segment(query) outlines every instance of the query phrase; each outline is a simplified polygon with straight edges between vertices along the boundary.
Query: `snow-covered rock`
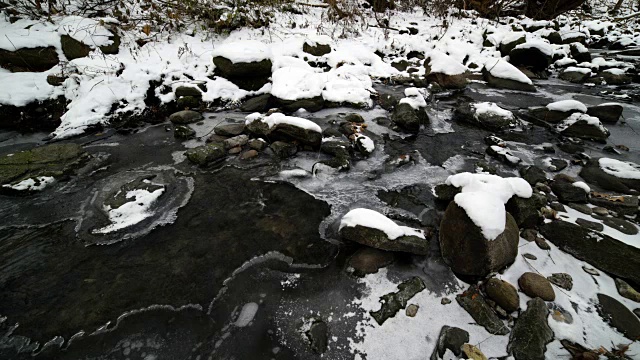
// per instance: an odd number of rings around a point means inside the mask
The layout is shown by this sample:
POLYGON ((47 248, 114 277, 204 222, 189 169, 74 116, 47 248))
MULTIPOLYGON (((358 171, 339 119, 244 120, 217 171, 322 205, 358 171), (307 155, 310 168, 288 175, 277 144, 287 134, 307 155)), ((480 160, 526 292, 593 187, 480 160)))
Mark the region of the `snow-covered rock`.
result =
POLYGON ((467 80, 466 76, 467 68, 453 58, 437 50, 433 50, 427 54, 424 62, 425 72, 427 80, 435 82, 445 89, 454 89, 463 88, 467 85, 467 80))
POLYGON ((322 140, 321 128, 315 123, 309 120, 297 117, 289 116, 279 113, 274 113, 266 116, 259 113, 254 113, 247 116, 245 121, 246 129, 251 133, 257 136, 273 139, 295 140, 307 145, 317 148, 320 147, 322 140))
POLYGON ((580 113, 574 113, 555 127, 562 135, 587 139, 603 142, 609 137, 610 133, 602 124, 598 118, 580 113))
POLYGON ((482 71, 484 78, 490 86, 501 88, 525 91, 536 91, 535 87, 532 82, 527 76, 514 66, 502 59, 493 59, 486 62, 482 71))
POLYGON ((526 42, 518 45, 509 53, 509 62, 514 65, 517 66, 525 67, 535 72, 545 71, 551 63, 553 55, 553 50, 551 45, 541 40, 530 40, 526 42))

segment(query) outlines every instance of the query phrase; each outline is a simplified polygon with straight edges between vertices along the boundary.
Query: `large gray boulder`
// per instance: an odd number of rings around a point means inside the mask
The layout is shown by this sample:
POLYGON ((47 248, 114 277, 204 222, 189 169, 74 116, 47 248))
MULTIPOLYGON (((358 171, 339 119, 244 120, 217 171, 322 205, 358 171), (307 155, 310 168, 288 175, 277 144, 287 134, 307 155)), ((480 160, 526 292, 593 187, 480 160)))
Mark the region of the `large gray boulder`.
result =
POLYGON ((619 120, 622 115, 624 109, 622 105, 617 103, 607 103, 589 107, 586 113, 591 116, 596 117, 603 123, 612 124, 616 124, 619 120))

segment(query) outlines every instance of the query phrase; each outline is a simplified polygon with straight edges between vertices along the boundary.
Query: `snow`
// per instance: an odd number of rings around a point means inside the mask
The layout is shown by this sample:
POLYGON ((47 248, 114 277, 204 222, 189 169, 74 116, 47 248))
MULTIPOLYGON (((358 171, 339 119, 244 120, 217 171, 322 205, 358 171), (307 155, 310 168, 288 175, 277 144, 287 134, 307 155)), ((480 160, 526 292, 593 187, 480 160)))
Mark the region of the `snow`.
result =
POLYGON ((504 118, 515 119, 514 114, 510 111, 499 107, 496 103, 492 102, 482 102, 478 103, 475 103, 471 105, 475 111, 474 116, 477 120, 480 115, 496 115, 504 118))
POLYGON ((267 124, 271 128, 272 128, 279 124, 286 124, 298 127, 303 129, 317 132, 321 133, 322 131, 319 125, 309 120, 297 117, 289 116, 285 115, 281 113, 274 113, 270 115, 266 116, 259 113, 253 113, 245 117, 247 118, 245 122, 247 125, 257 120, 267 124))
POLYGON ((240 63, 259 62, 266 59, 271 59, 271 50, 265 43, 255 40, 242 40, 240 41, 227 41, 215 47, 211 53, 212 57, 220 56, 229 60, 233 63, 240 63))
POLYGON ((625 74, 625 70, 616 68, 610 68, 612 69, 608 69, 604 70, 604 72, 609 73, 615 75, 623 75, 625 74))
POLYGON ((438 50, 434 50, 424 55, 429 64, 431 73, 439 73, 447 75, 459 75, 464 73, 467 71, 467 67, 458 62, 454 59, 446 54, 438 50))
POLYGON ((237 319, 234 324, 235 326, 240 327, 244 327, 250 324, 254 318, 259 308, 258 304, 254 302, 251 302, 244 304, 237 319))
POLYGON ((496 145, 492 145, 491 148, 494 152, 505 157, 510 163, 515 164, 521 162, 521 159, 516 156, 514 156, 508 149, 496 145))
POLYGON ((608 174, 619 178, 628 179, 640 179, 640 165, 635 163, 631 162, 622 161, 610 158, 600 158, 598 161, 601 169, 608 174))
POLYGON ((576 72, 584 74, 591 74, 591 70, 586 68, 569 66, 563 71, 566 72, 576 72))
POLYGON ((548 110, 553 111, 565 112, 576 111, 583 113, 587 113, 587 108, 582 102, 575 100, 562 100, 551 103, 546 106, 548 110))
POLYGON ((40 73, 23 72, 9 73, 4 73, 0 72, 0 84, 11 84, 11 86, 0 86, 0 104, 5 105, 10 105, 19 107, 24 106, 35 101, 42 101, 60 96, 65 94, 61 87, 55 87, 48 84, 46 80, 48 72, 40 73))
POLYGON ((495 60, 490 60, 485 63, 485 67, 492 76, 499 78, 512 80, 523 83, 528 84, 533 84, 531 80, 523 73, 514 66, 502 59, 495 60))
POLYGON ((367 136, 361 134, 357 134, 355 140, 360 143, 363 147, 368 153, 372 153, 375 149, 375 146, 373 140, 367 136))
POLYGON ((38 191, 42 190, 49 185, 56 181, 53 177, 45 176, 41 176, 36 178, 31 178, 25 179, 17 183, 13 184, 3 184, 2 187, 9 188, 19 191, 38 191))
POLYGON ((403 236, 416 236, 425 239, 424 232, 421 230, 398 225, 390 219, 377 211, 363 208, 357 208, 350 211, 342 217, 339 229, 346 227, 351 227, 362 226, 379 230, 385 233, 391 241, 403 236))
POLYGON ((572 44, 572 47, 576 49, 577 52, 582 53, 587 53, 589 52, 588 48, 583 45, 584 44, 578 43, 577 42, 572 44))
POLYGON ((591 191, 590 187, 585 183, 581 181, 577 181, 571 184, 574 186, 583 189, 586 193, 590 193, 591 191))
POLYGON ((371 94, 376 92, 373 89, 373 84, 367 70, 364 66, 352 65, 343 65, 327 73, 328 78, 322 93, 323 98, 328 101, 339 103, 345 103, 360 104, 369 107, 372 105, 371 94))
POLYGON ((153 215, 150 211, 151 206, 164 192, 165 188, 160 188, 151 192, 144 189, 139 189, 128 191, 125 198, 135 200, 129 201, 117 208, 113 209, 109 206, 105 206, 104 210, 107 212, 109 220, 111 224, 101 228, 93 230, 92 233, 97 234, 104 234, 123 229, 136 224, 153 215))
POLYGON ((533 48, 537 49, 542 53, 550 57, 553 56, 553 49, 549 43, 543 40, 539 39, 534 39, 536 40, 529 40, 526 42, 522 44, 517 45, 514 49, 528 49, 533 48))
POLYGON ((608 133, 608 130, 605 128, 597 117, 590 116, 586 114, 579 113, 575 112, 556 126, 557 131, 562 131, 575 123, 579 121, 598 128, 604 133, 608 133))
POLYGON ((561 67, 569 65, 573 65, 577 64, 577 61, 571 58, 567 57, 566 57, 559 60, 555 61, 554 65, 557 67, 561 67))
POLYGON ((504 205, 514 195, 524 198, 532 197, 532 187, 522 178, 503 178, 497 175, 483 174, 476 174, 465 172, 450 176, 446 179, 446 184, 461 188, 461 193, 455 196, 454 201, 463 208, 472 221, 480 228, 482 233, 487 240, 494 240, 505 230, 506 212, 504 205))
POLYGON ((277 69, 272 75, 272 85, 271 94, 276 97, 283 100, 295 100, 311 98, 321 96, 325 83, 323 79, 325 75, 316 73, 311 69, 306 69, 298 67, 292 67, 288 66, 277 69))
POLYGON ((427 105, 425 98, 427 95, 427 90, 418 88, 413 87, 407 88, 404 92, 406 97, 401 99, 398 103, 404 103, 408 104, 413 108, 417 110, 421 108, 425 108, 427 105))

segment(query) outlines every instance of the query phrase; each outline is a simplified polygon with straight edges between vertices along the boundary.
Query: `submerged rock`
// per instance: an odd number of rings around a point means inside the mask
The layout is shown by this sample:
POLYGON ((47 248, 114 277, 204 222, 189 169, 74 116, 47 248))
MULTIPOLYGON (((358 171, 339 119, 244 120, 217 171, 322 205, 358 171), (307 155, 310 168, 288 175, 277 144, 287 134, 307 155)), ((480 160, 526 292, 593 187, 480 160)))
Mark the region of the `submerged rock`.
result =
POLYGON ((174 129, 174 137, 177 139, 189 139, 194 138, 196 134, 195 130, 194 130, 187 125, 176 125, 174 129))
POLYGON ((323 354, 327 350, 328 342, 328 328, 327 323, 321 320, 315 319, 308 330, 305 333, 310 344, 312 351, 318 354, 323 354))
POLYGON ((380 299, 381 305, 382 303, 380 310, 370 312, 371 316, 375 319, 378 324, 381 325, 388 319, 396 315, 401 309, 405 309, 409 300, 418 293, 425 289, 426 287, 423 281, 418 277, 414 277, 405 281, 398 285, 399 291, 383 295, 380 299))
POLYGON ((504 335, 510 332, 508 328, 485 301, 484 297, 476 286, 472 285, 463 293, 456 296, 457 302, 471 315, 478 325, 482 326, 490 333, 496 335, 504 335))
POLYGON ((553 330, 549 327, 547 319, 549 311, 544 300, 535 298, 527 302, 527 309, 520 315, 516 321, 510 336, 507 351, 511 353, 516 360, 545 360, 546 345, 552 341, 554 337, 553 330))
POLYGON ((170 115, 169 119, 172 123, 181 125, 186 124, 194 123, 199 121, 203 119, 203 116, 198 112, 191 110, 184 110, 177 112, 170 115))
POLYGON ((393 253, 368 247, 364 247, 355 252, 348 261, 348 266, 353 268, 353 275, 360 277, 377 272, 381 268, 385 267, 390 264, 396 259, 393 253))
POLYGON ((214 133, 221 136, 230 137, 237 136, 243 133, 245 128, 245 124, 241 123, 229 123, 227 124, 220 124, 214 128, 214 133))

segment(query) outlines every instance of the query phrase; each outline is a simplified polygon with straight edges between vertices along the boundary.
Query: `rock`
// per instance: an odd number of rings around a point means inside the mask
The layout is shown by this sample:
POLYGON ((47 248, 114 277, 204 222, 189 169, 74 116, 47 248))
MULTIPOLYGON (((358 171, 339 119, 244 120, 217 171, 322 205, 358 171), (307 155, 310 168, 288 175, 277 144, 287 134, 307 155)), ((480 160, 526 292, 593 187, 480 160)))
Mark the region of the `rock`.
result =
POLYGON ((406 71, 409 65, 409 63, 408 61, 403 59, 404 60, 395 61, 391 63, 391 66, 398 70, 399 71, 406 71))
POLYGON ((527 259, 532 260, 537 260, 537 257, 535 255, 528 253, 524 253, 526 254, 521 255, 527 259))
POLYGON ((345 226, 340 231, 341 236, 346 240, 352 241, 381 250, 412 253, 418 255, 427 255, 429 252, 429 241, 416 236, 401 236, 391 241, 383 231, 358 225, 354 227, 345 226))
POLYGON ((190 96, 195 97, 201 98, 202 97, 202 93, 201 92, 198 88, 189 86, 180 86, 176 88, 175 92, 174 92, 176 97, 190 96))
POLYGON ((230 155, 235 155, 240 153, 241 151, 242 153, 242 148, 239 146, 234 147, 231 148, 226 152, 230 155))
POLYGON ((188 160, 200 166, 205 166, 215 162, 224 158, 226 155, 224 148, 221 144, 212 143, 200 146, 187 150, 185 154, 188 160))
POLYGON ((441 301, 441 305, 446 305, 451 303, 451 300, 447 298, 442 298, 441 301))
MULTIPOLYGON (((606 217, 609 215, 609 210, 603 207, 594 207, 592 210, 594 214, 599 216, 606 217)), ((591 197, 590 201, 592 199, 591 197)))
POLYGON ((582 266, 583 271, 584 271, 589 274, 593 276, 599 276, 600 274, 596 269, 585 266, 582 266))
POLYGON ((559 287, 568 291, 571 291, 573 286, 572 278, 570 274, 564 273, 553 273, 552 275, 547 277, 547 279, 551 283, 559 287))
POLYGON ((104 45, 99 47, 103 54, 108 55, 114 55, 119 53, 119 47, 121 43, 121 37, 118 33, 116 29, 112 29, 111 32, 110 30, 111 34, 108 39, 112 41, 112 43, 108 45, 104 45))
POLYGON ((634 235, 638 234, 638 228, 634 225, 627 221, 623 219, 611 217, 601 219, 603 223, 608 226, 613 228, 627 235, 634 235))
POLYGON ((434 187, 434 193, 437 199, 448 203, 449 202, 454 200, 455 195, 461 192, 460 188, 456 187, 452 185, 444 184, 439 184, 434 187))
POLYGON ((495 131, 507 129, 517 124, 517 121, 515 117, 510 111, 503 109, 492 103, 476 103, 476 104, 463 101, 456 106, 454 113, 454 120, 464 122, 483 128, 495 131))
POLYGON ((41 72, 46 71, 57 65, 59 61, 58 54, 56 48, 52 46, 48 47, 22 48, 15 51, 11 51, 0 49, 0 66, 13 72, 41 72))
POLYGON ((233 137, 227 139, 223 142, 225 149, 229 149, 246 145, 248 143, 249 137, 243 134, 233 137))
POLYGON ((176 101, 176 107, 179 109, 196 109, 200 107, 201 103, 201 97, 185 96, 181 96, 183 97, 179 97, 176 101))
MULTIPOLYGON (((640 191, 640 179, 633 179, 617 177, 604 171, 601 167, 598 158, 594 158, 587 161, 587 163, 581 170, 579 174, 582 178, 590 184, 596 185, 604 189, 627 194, 632 194, 635 192, 640 191)), ((634 166, 640 168, 638 164, 630 163, 634 166)))
MULTIPOLYGON (((620 215, 634 215, 637 211, 640 204, 637 196, 629 195, 614 195, 592 192, 589 201, 590 203, 613 211, 620 215)), ((608 211, 604 215, 604 216, 608 215, 608 211)))
POLYGON ((505 209, 513 216, 519 228, 534 228, 543 220, 539 210, 547 204, 547 198, 543 195, 535 193, 528 199, 514 196, 509 200, 505 206, 505 209))
POLYGON ((551 171, 557 172, 561 171, 567 167, 568 165, 566 161, 561 159, 555 158, 553 158, 549 160, 550 164, 548 170, 551 171))
POLYGON ((603 104, 589 107, 587 113, 588 115, 596 117, 603 123, 612 124, 616 124, 619 120, 622 115, 624 107, 620 104, 614 103, 603 104))
POLYGON ((363 247, 354 253, 348 261, 348 266, 353 268, 353 275, 360 277, 362 277, 368 274, 376 273, 380 269, 394 262, 395 257, 393 253, 380 250, 368 247, 363 247))
POLYGON ((409 300, 418 293, 425 289, 426 287, 423 281, 418 277, 413 277, 410 279, 405 281, 398 285, 399 291, 383 295, 380 299, 381 305, 382 303, 380 310, 370 312, 371 316, 375 319, 378 324, 381 325, 388 319, 394 316, 400 310, 405 308, 409 300))
POLYGON ((518 252, 519 230, 514 218, 506 212, 506 220, 505 231, 494 240, 487 240, 481 232, 480 228, 477 227, 462 208, 452 201, 447 208, 440 225, 439 238, 442 255, 445 261, 456 274, 483 277, 490 273, 501 269, 513 263, 518 252))
POLYGON ((499 49, 502 57, 508 56, 511 52, 517 45, 524 44, 526 41, 526 34, 522 32, 518 33, 515 32, 508 35, 499 45, 499 49))
POLYGON ((406 309, 405 314, 409 317, 415 317, 419 309, 419 306, 414 304, 410 304, 406 309))
POLYGON ((315 149, 320 148, 322 141, 322 133, 317 131, 293 124, 282 122, 277 123, 275 126, 271 127, 260 119, 256 119, 246 125, 246 130, 250 133, 258 137, 263 137, 276 140, 295 142, 310 146, 315 149))
POLYGON ((61 86, 67 78, 66 76, 57 75, 51 74, 50 73, 47 77, 47 83, 52 86, 61 86))
POLYGON ((553 331, 549 326, 547 320, 549 312, 546 303, 541 299, 535 298, 527 302, 527 309, 521 314, 516 321, 510 336, 507 351, 517 360, 545 360, 546 345, 552 341, 554 337, 553 331))
POLYGON ((473 345, 469 344, 464 344, 462 348, 462 350, 465 356, 468 360, 487 360, 487 357, 482 353, 480 349, 473 345))
POLYGON ((405 130, 410 132, 415 133, 419 132, 421 124, 428 124, 429 120, 428 116, 424 110, 418 110, 414 109, 410 104, 402 103, 397 105, 392 115, 392 120, 400 127, 405 130))
POLYGON ((274 141, 270 146, 271 150, 275 153, 276 156, 282 159, 288 158, 294 156, 298 150, 296 145, 281 141, 274 141))
POLYGON ((70 61, 78 58, 87 57, 91 50, 89 46, 75 39, 68 35, 61 35, 61 45, 62 51, 66 58, 70 61))
POLYGON ((174 129, 174 137, 177 139, 191 139, 195 137, 196 133, 193 129, 186 125, 176 125, 174 129))
POLYGON ((542 43, 540 47, 536 46, 532 46, 528 47, 526 43, 516 47, 509 53, 510 63, 518 67, 524 67, 534 72, 539 72, 544 71, 548 68, 552 61, 552 57, 550 53, 551 50, 549 45, 547 44, 548 49, 542 49, 542 43), (544 50, 549 50, 549 52, 545 52, 544 50))
POLYGON ((253 139, 249 140, 248 144, 250 148, 257 151, 261 151, 267 147, 267 143, 264 141, 260 139, 253 139))
POLYGON ((322 110, 325 106, 325 102, 323 96, 318 96, 310 98, 295 100, 285 100, 274 98, 274 101, 284 112, 289 113, 304 109, 309 112, 314 112, 322 110))
POLYGON ((519 81, 504 77, 500 71, 493 71, 493 68, 497 66, 503 67, 508 69, 508 72, 518 74, 520 78, 526 78, 526 76, 519 70, 503 60, 498 60, 495 64, 490 61, 482 70, 483 78, 490 86, 500 88, 532 92, 536 91, 535 86, 530 81, 526 82, 524 79, 519 81), (490 69, 486 69, 488 65, 490 69))
POLYGON ((550 250, 550 247, 544 238, 540 237, 536 237, 535 242, 538 247, 543 250, 550 250))
POLYGON ((538 233, 537 230, 529 228, 530 229, 525 229, 521 232, 520 236, 527 241, 532 242, 538 237, 538 233))
POLYGON ((550 208, 558 212, 566 212, 566 208, 561 203, 557 202, 553 202, 549 205, 550 207, 550 208))
POLYGON ((259 152, 254 149, 249 149, 251 150, 246 151, 240 155, 240 159, 242 160, 246 160, 251 159, 257 156, 258 156, 259 152))
POLYGON ((538 183, 546 183, 548 180, 545 172, 540 168, 534 165, 529 166, 520 167, 519 172, 520 176, 527 181, 530 185, 534 186, 538 183))
POLYGON ((550 187, 554 193, 558 198, 560 202, 565 203, 586 203, 588 199, 588 193, 581 188, 573 185, 575 179, 574 179, 562 174, 554 176, 554 181, 552 182, 550 187))
MULTIPOLYGON (((7 184, 14 184, 23 180, 45 176, 50 177, 58 178, 72 173, 89 159, 90 155, 83 150, 81 146, 73 143, 55 143, 53 144, 40 146, 32 149, 14 153, 12 156, 4 156, 0 157, 0 185, 7 184)), ((0 190, 8 190, 5 188, 0 186, 0 190)))
POLYGON ((484 297, 476 286, 472 285, 463 293, 456 296, 457 302, 471 315, 478 325, 482 326, 490 333, 496 335, 504 335, 510 332, 509 330, 487 303, 484 297))
POLYGON ((574 224, 563 221, 553 221, 541 225, 540 230, 543 235, 562 250, 581 260, 585 261, 602 270, 621 278, 628 280, 633 283, 640 283, 640 249, 623 243, 604 234, 598 234, 574 224))
POLYGON ((519 157, 515 156, 509 149, 494 145, 490 146, 486 149, 487 154, 495 158, 508 165, 514 166, 518 164, 522 161, 519 157))
POLYGON ((632 312, 617 300, 605 294, 601 293, 597 294, 599 302, 598 311, 602 318, 626 337, 631 340, 637 340, 640 336, 640 319, 632 312))
POLYGON ((172 123, 181 125, 186 124, 194 123, 199 121, 203 119, 203 116, 198 112, 190 110, 184 110, 177 112, 170 115, 169 119, 172 123))
POLYGON ((587 220, 582 218, 578 218, 575 222, 579 225, 588 229, 594 230, 597 231, 602 231, 604 230, 604 226, 600 223, 595 222, 587 220))
POLYGON ((470 337, 468 332, 460 328, 447 326, 446 325, 441 328, 436 345, 432 354, 429 360, 437 360, 443 358, 447 350, 451 351, 454 355, 459 356, 462 354, 462 346, 466 343, 468 343, 470 337))
POLYGON ((561 72, 558 76, 560 79, 574 83, 582 83, 588 80, 591 75, 591 71, 584 71, 579 68, 569 67, 561 72))
POLYGON ((626 298, 636 302, 640 302, 640 292, 639 292, 632 287, 626 282, 624 280, 616 278, 615 281, 616 287, 620 295, 626 298))
POLYGON ((605 143, 610 134, 610 132, 596 119, 598 118, 591 117, 585 114, 574 114, 568 118, 566 123, 561 123, 558 129, 563 136, 574 137, 605 143))
POLYGON ((323 44, 311 42, 305 42, 303 45, 303 51, 314 56, 323 56, 331 52, 331 46, 327 44, 323 44))
POLYGON ((519 287, 525 294, 533 298, 538 297, 546 301, 555 301, 555 293, 550 283, 547 279, 540 275, 536 273, 531 272, 527 272, 522 275, 518 280, 519 287))
POLYGON ((570 43, 570 48, 571 56, 579 63, 587 62, 591 62, 592 58, 591 55, 586 47, 580 43, 572 43, 571 45, 570 43))
POLYGON ((622 85, 631 83, 631 77, 625 74, 623 70, 619 69, 608 69, 600 72, 598 75, 604 79, 608 85, 622 85))
POLYGON ((305 333, 310 344, 312 351, 318 354, 323 354, 327 350, 328 342, 328 327, 326 323, 321 320, 315 319, 308 330, 305 333))
POLYGON ((54 131, 61 123, 60 117, 67 112, 67 106, 68 102, 64 96, 32 102, 24 106, 0 105, 0 129, 16 130, 22 132, 31 132, 54 131))
POLYGON ((485 285, 485 291, 488 297, 498 305, 509 313, 513 312, 519 309, 519 296, 515 287, 507 282, 494 277, 488 280, 485 285))
POLYGON ((271 60, 266 59, 256 62, 237 62, 235 63, 224 57, 220 56, 213 57, 213 62, 216 66, 215 73, 223 77, 245 90, 252 91, 258 90, 268 82, 271 75, 272 64, 271 60))
POLYGON ((263 112, 267 111, 270 107, 271 99, 272 99, 271 94, 263 94, 248 99, 243 102, 240 108, 242 112, 263 112))
POLYGON ((240 135, 244 132, 245 126, 243 123, 229 123, 223 124, 218 125, 213 129, 215 134, 222 136, 228 137, 232 137, 240 135))
POLYGON ((586 215, 591 215, 592 213, 592 209, 587 204, 573 203, 568 203, 568 206, 573 209, 582 213, 586 215))

